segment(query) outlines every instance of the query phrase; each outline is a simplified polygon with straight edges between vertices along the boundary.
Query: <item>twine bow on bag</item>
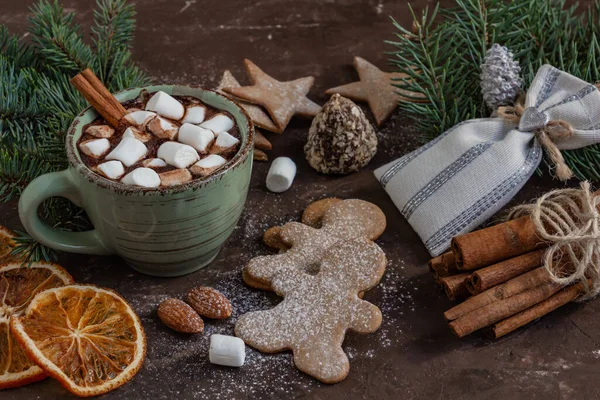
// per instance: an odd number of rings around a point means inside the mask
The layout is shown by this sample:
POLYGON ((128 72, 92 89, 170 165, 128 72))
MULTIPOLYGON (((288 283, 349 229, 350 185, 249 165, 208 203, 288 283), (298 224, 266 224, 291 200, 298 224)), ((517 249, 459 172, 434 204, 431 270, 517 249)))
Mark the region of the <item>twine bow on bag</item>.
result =
POLYGON ((562 181, 570 179, 573 175, 572 171, 567 165, 559 149, 556 144, 557 141, 568 139, 573 135, 573 129, 567 121, 561 120, 548 121, 548 116, 544 112, 540 111, 535 107, 530 107, 526 109, 520 104, 513 106, 499 107, 496 113, 498 117, 504 118, 518 124, 518 130, 524 132, 534 132, 542 147, 554 165, 556 176, 562 181))
POLYGON ((579 282, 583 283, 585 290, 584 294, 579 300, 591 299, 600 293, 600 215, 598 208, 600 201, 600 192, 592 193, 588 182, 581 182, 581 189, 564 189, 552 191, 542 196, 533 204, 517 206, 510 212, 508 219, 517 218, 524 215, 530 215, 535 226, 538 236, 543 240, 551 244, 544 256, 544 266, 554 282, 565 286, 579 282))
POLYGON ((432 256, 441 255, 449 246, 452 238, 475 229, 506 205, 525 184, 541 162, 544 150, 554 167, 554 176, 563 181, 573 176, 560 151, 584 147, 600 142, 600 92, 596 86, 545 64, 538 71, 530 85, 523 102, 512 107, 500 108, 497 113, 502 118, 485 118, 468 120, 454 126, 432 141, 412 152, 377 169, 375 175, 400 211, 419 235, 432 256))

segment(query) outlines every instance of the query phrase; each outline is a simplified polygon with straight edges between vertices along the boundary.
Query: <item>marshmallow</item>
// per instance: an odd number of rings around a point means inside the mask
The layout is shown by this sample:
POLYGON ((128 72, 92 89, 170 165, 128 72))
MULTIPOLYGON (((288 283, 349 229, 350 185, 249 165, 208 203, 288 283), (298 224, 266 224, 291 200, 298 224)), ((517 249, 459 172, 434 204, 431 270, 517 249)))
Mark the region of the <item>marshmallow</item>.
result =
POLYGON ((187 169, 183 168, 184 169, 177 169, 165 172, 159 174, 162 186, 172 186, 184 183, 190 181, 192 177, 191 173, 187 169))
POLYGON ((290 188, 296 174, 296 165, 289 157, 279 157, 274 160, 268 172, 266 180, 266 185, 269 190, 276 193, 284 192, 290 188))
POLYGON ((197 152, 192 146, 175 142, 165 142, 158 148, 157 156, 162 159, 167 163, 178 168, 186 168, 200 159, 197 152))
POLYGON ((179 130, 179 134, 178 138, 179 142, 186 144, 191 146, 201 153, 206 153, 211 144, 214 140, 214 135, 212 131, 200 127, 189 123, 184 123, 179 130))
POLYGON ((107 138, 112 137, 115 131, 113 128, 107 125, 92 125, 94 126, 90 126, 86 129, 85 133, 98 138, 107 138))
POLYGON ((216 334, 212 334, 210 340, 209 357, 210 363, 221 365, 235 367, 240 367, 244 364, 245 358, 245 345, 242 339, 231 336, 216 334))
POLYGON ((147 111, 135 111, 125 115, 124 117, 129 123, 137 126, 142 127, 155 117, 156 117, 156 113, 151 112, 147 111))
POLYGON ((168 94, 162 91, 158 91, 153 95, 147 103, 145 109, 149 111, 153 111, 164 117, 175 120, 179 120, 184 116, 185 110, 184 106, 177 100, 168 94))
POLYGON ((199 125, 205 129, 209 129, 216 133, 227 131, 231 129, 234 125, 233 120, 227 116, 223 114, 218 114, 209 120, 204 122, 199 125))
POLYGON ((206 107, 199 105, 192 105, 187 108, 184 118, 181 122, 184 123, 198 124, 203 122, 205 118, 205 113, 206 107))
POLYGON ((147 148, 140 140, 129 137, 124 137, 118 145, 107 155, 106 160, 118 160, 128 167, 136 163, 145 156, 147 152, 147 148))
POLYGON ((163 139, 174 140, 177 135, 178 131, 178 127, 172 123, 167 120, 160 117, 156 117, 147 124, 147 129, 151 132, 157 137, 163 139))
POLYGON ((214 154, 202 159, 192 166, 189 170, 195 175, 204 176, 208 176, 217 169, 224 165, 228 161, 222 157, 214 154))
POLYGON ((132 127, 128 127, 125 131, 123 135, 123 138, 133 138, 137 139, 142 142, 145 143, 151 139, 152 138, 152 134, 145 132, 140 131, 138 128, 132 127))
POLYGON ((168 165, 165 161, 159 158, 151 158, 153 159, 148 159, 143 161, 142 164, 143 167, 152 168, 164 167, 168 165))
POLYGON ((144 187, 149 188, 157 188, 160 184, 160 178, 158 174, 153 170, 148 168, 137 168, 125 176, 121 181, 123 183, 128 185, 132 185, 144 187))
POLYGON ((110 148, 110 142, 105 138, 101 139, 91 139, 80 143, 80 150, 86 155, 94 158, 98 158, 107 152, 110 148))
POLYGON ((100 172, 107 178, 115 180, 120 178, 125 172, 123 165, 120 161, 112 160, 114 161, 109 161, 101 164, 97 167, 100 172))
POLYGON ((210 151, 211 153, 216 154, 224 153, 232 151, 237 144, 239 143, 239 139, 236 138, 228 133, 223 131, 219 133, 210 151))

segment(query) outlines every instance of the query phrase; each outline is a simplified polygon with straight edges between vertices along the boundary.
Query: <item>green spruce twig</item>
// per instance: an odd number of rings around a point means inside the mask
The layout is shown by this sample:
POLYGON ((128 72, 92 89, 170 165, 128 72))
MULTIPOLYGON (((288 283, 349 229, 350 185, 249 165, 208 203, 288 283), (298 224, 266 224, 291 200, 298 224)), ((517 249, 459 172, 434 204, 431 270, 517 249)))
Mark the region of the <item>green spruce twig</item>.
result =
MULTIPOLYGON (((508 47, 520 64, 523 82, 530 83, 539 67, 548 63, 589 82, 600 81, 599 59, 600 55, 600 0, 595 0, 593 6, 583 10, 576 6, 567 7, 565 0, 455 0, 455 7, 443 9, 438 6, 431 12, 426 8, 420 16, 413 12, 413 26, 409 29, 392 20, 397 31, 395 39, 386 42, 394 48, 390 53, 390 62, 395 70, 408 74, 409 78, 394 83, 398 88, 411 91, 428 99, 429 103, 414 103, 400 99, 400 108, 410 114, 426 140, 432 139, 459 122, 473 118, 488 117, 492 111, 485 106, 480 90, 480 68, 486 52, 494 42, 508 47)), ((600 144, 563 152, 566 162, 580 179, 600 180, 600 144)))

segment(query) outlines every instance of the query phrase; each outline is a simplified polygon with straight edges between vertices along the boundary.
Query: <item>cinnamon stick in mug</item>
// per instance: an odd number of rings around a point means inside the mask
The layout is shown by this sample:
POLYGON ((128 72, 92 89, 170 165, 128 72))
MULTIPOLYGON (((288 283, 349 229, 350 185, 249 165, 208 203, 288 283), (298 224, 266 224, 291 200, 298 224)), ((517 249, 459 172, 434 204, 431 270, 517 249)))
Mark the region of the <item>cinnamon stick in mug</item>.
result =
POLYGON ((467 287, 470 293, 474 295, 481 293, 493 287, 517 277, 536 268, 542 266, 543 258, 546 249, 540 249, 506 260, 490 266, 482 268, 472 273, 471 277, 467 283, 467 287))
POLYGON ((492 265, 504 260, 518 256, 536 249, 547 246, 543 241, 538 238, 534 224, 529 216, 519 218, 456 237, 452 241, 451 247, 456 259, 456 265, 459 270, 473 270, 492 265))

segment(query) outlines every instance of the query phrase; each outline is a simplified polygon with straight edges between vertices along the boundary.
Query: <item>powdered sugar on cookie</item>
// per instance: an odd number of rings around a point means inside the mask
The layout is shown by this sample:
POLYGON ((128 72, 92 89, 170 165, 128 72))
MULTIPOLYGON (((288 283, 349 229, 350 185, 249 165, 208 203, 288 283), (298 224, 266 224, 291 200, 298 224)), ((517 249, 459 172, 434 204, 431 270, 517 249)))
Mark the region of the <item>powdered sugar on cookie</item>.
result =
POLYGON ((276 352, 288 349, 293 351, 295 364, 302 371, 326 383, 334 383, 342 380, 347 376, 349 369, 349 359, 341 348, 347 329, 362 333, 374 332, 381 324, 381 312, 376 306, 359 298, 357 293, 370 289, 379 282, 385 270, 386 260, 384 253, 377 245, 366 239, 356 239, 341 242, 327 250, 319 264, 319 273, 311 276, 296 268, 283 268, 273 277, 272 286, 276 293, 284 297, 283 301, 273 309, 245 314, 237 321, 235 333, 249 345, 265 352, 276 352))

